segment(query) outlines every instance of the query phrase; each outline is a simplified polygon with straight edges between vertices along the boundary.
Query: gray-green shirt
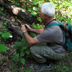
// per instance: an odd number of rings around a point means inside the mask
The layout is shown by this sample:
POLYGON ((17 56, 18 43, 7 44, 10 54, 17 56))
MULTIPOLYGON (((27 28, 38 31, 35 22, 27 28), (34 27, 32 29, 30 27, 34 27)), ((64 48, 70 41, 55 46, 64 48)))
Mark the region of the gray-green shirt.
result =
POLYGON ((44 30, 41 34, 36 36, 36 37, 38 40, 39 41, 43 43, 49 43, 49 45, 48 46, 54 50, 56 52, 60 53, 65 51, 65 49, 60 45, 58 45, 63 43, 63 35, 62 31, 59 26, 53 26, 49 28, 44 30), (57 45, 57 43, 58 43, 58 44, 57 45))

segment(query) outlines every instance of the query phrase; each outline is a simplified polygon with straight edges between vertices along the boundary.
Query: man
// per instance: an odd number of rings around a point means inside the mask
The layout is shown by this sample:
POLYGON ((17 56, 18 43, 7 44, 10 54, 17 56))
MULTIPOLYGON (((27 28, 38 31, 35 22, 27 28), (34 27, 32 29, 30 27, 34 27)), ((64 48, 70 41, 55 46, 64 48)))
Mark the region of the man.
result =
MULTIPOLYGON (((31 53, 34 58, 39 64, 39 65, 34 66, 34 70, 35 69, 39 71, 47 70, 51 70, 51 64, 50 59, 59 60, 63 58, 64 58, 65 54, 65 50, 61 45, 63 42, 63 34, 59 26, 53 26, 47 29, 45 28, 46 29, 34 29, 29 26, 30 25, 25 24, 30 32, 31 31, 38 33, 40 34, 33 38, 27 33, 27 30, 23 24, 21 27, 21 31, 23 32, 26 39, 30 45, 32 45, 38 43, 47 43, 47 46, 32 46, 30 49, 31 53)), ((44 23, 45 23, 46 28, 47 27, 50 23, 55 22, 57 21, 54 19, 53 20, 53 16, 55 13, 55 8, 51 3, 47 2, 48 3, 42 3, 44 4, 40 5, 39 10, 39 15, 44 23)), ((17 13, 19 12, 15 9, 13 9, 13 12, 15 15, 17 11, 17 13)))

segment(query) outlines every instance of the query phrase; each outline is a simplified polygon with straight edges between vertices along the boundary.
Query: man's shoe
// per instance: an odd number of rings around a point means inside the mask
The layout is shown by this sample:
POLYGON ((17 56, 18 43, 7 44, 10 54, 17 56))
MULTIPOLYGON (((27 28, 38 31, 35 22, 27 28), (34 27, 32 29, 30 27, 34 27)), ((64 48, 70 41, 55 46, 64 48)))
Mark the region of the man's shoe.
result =
POLYGON ((51 64, 48 65, 44 64, 38 64, 40 65, 36 65, 35 64, 34 69, 38 71, 50 70, 52 69, 51 64))

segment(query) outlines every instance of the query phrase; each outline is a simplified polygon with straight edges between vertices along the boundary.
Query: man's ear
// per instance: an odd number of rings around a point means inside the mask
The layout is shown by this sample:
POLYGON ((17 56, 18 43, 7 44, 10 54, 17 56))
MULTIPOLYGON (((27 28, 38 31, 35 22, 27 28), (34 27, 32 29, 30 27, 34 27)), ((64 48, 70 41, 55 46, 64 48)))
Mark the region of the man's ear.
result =
POLYGON ((46 17, 49 17, 47 16, 49 15, 45 14, 46 17))
POLYGON ((45 13, 45 19, 49 18, 48 17, 47 13, 46 15, 45 13))

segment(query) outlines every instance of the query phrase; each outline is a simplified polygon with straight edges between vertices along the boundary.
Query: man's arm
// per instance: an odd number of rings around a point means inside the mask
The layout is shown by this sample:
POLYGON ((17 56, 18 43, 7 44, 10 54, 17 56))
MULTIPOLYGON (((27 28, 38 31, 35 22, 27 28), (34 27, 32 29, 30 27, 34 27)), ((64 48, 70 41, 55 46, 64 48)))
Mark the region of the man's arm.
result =
MULTIPOLYGON (((27 32, 25 32, 24 35, 27 41, 30 45, 38 43, 40 43, 35 36, 33 39, 27 32)), ((25 31, 27 30, 26 29, 24 25, 21 25, 21 30, 22 32, 25 31)))
MULTIPOLYGON (((43 29, 34 29, 29 26, 30 25, 24 24, 27 26, 28 30, 29 31, 36 32, 34 33, 39 33, 39 34, 43 32, 45 30, 43 29)), ((16 7, 12 10, 13 14, 18 15, 19 11, 22 10, 22 12, 26 12, 24 10, 18 7, 16 7)))
POLYGON ((45 30, 43 29, 32 29, 31 31, 36 33, 40 33, 39 34, 43 32, 45 30))
POLYGON ((26 31, 24 34, 24 35, 27 41, 30 45, 38 43, 40 43, 35 36, 33 39, 26 31))
POLYGON ((39 33, 39 34, 43 32, 45 30, 43 29, 34 29, 29 26, 30 25, 25 24, 27 28, 28 31, 33 31, 31 32, 39 33))

